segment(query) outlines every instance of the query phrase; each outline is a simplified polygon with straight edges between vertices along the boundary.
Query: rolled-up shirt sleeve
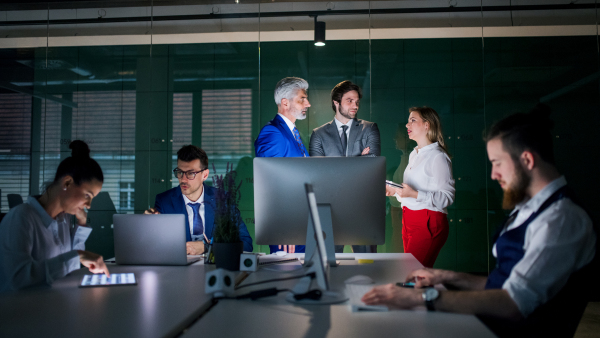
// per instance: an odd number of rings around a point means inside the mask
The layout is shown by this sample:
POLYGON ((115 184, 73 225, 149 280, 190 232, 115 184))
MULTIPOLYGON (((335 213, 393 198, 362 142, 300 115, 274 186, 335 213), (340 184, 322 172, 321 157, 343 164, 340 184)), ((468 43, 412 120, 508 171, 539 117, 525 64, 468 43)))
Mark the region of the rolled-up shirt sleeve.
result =
MULTIPOLYGON (((92 228, 83 226, 76 225, 71 229, 72 237, 72 248, 73 252, 77 253, 77 250, 85 251, 85 243, 92 231, 92 228)), ((71 258, 68 263, 68 268, 69 272, 80 268, 81 266, 79 258, 75 254, 75 257, 71 258)))
POLYGON ((92 228, 88 227, 81 226, 75 225, 72 231, 72 249, 75 250, 85 250, 85 243, 92 231, 92 228))
POLYGON ((589 218, 584 213, 570 212, 574 209, 560 208, 560 204, 573 202, 567 200, 563 200, 539 215, 535 225, 532 223, 527 230, 524 256, 514 267, 509 277, 502 286, 515 302, 524 317, 530 315, 536 308, 552 299, 566 284, 571 274, 588 264, 593 259, 596 240, 589 218))
POLYGON ((420 190, 418 192, 417 202, 433 206, 438 209, 445 209, 453 203, 455 196, 455 182, 452 175, 452 170, 451 161, 445 153, 439 153, 425 169, 426 174, 429 176, 428 191, 420 190))

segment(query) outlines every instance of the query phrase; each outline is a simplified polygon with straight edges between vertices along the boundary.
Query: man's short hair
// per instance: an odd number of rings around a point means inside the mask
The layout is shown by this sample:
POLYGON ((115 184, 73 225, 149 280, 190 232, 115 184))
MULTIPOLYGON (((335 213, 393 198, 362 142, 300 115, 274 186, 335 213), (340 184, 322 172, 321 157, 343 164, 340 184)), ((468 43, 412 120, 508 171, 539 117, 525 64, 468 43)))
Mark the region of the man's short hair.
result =
POLYGON ((185 162, 189 162, 193 161, 197 159, 200 160, 201 165, 203 170, 208 167, 208 159, 207 155, 204 150, 194 145, 186 145, 177 151, 177 156, 178 160, 185 162))
POLYGON ((331 92, 331 103, 334 113, 336 113, 336 107, 334 101, 338 102, 341 106, 341 101, 344 94, 351 91, 357 91, 360 100, 362 97, 362 93, 360 87, 348 80, 346 80, 339 83, 335 86, 331 92))
POLYGON ((279 81, 276 86, 274 94, 275 101, 278 107, 281 103, 281 100, 285 98, 291 101, 293 100, 299 90, 307 90, 309 86, 307 81, 301 78, 295 77, 286 77, 279 81))
POLYGON ((513 161, 517 161, 521 154, 525 151, 529 151, 538 154, 542 160, 551 164, 555 163, 553 148, 553 139, 550 131, 553 126, 553 122, 550 118, 551 110, 549 106, 540 103, 528 113, 519 113, 511 115, 495 123, 490 129, 485 139, 486 143, 494 139, 498 138, 502 141, 503 149, 511 155, 513 161))

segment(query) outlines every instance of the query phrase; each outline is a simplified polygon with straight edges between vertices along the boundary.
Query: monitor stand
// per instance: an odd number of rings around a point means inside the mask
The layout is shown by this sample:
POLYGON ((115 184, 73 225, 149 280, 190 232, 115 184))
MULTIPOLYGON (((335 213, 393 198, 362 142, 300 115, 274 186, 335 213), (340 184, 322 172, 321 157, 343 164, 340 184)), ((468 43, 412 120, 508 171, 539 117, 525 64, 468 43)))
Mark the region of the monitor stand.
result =
MULTIPOLYGON (((326 289, 324 280, 328 277, 323 275, 322 269, 317 265, 314 264, 307 272, 308 273, 314 272, 316 275, 316 282, 318 289, 322 290, 322 295, 320 299, 312 299, 306 298, 298 300, 294 298, 294 294, 303 294, 312 290, 313 281, 310 276, 306 276, 299 280, 290 293, 286 297, 286 301, 297 304, 314 305, 338 304, 347 301, 348 299, 343 292, 338 292, 326 289)), ((321 258, 316 254, 317 259, 321 258)))
MULTIPOLYGON (((331 204, 317 204, 318 212, 321 224, 327 255, 327 263, 333 267, 337 266, 335 255, 335 251, 333 231, 332 221, 331 204)), ((314 226, 311 218, 309 215, 308 221, 306 242, 305 251, 305 265, 309 265, 311 259, 315 254, 317 242, 315 237, 314 226)))
POLYGON ((330 247, 333 248, 333 240, 331 224, 331 209, 330 205, 317 205, 311 184, 305 184, 309 204, 310 218, 315 221, 309 223, 309 232, 307 238, 307 249, 309 243, 313 242, 312 251, 309 256, 305 256, 305 265, 309 267, 307 273, 314 273, 314 277, 316 284, 316 289, 312 287, 314 279, 309 276, 302 277, 286 298, 287 301, 298 304, 334 304, 344 302, 348 299, 343 293, 333 291, 329 287, 329 265, 321 254, 330 250, 326 247, 323 234, 327 233, 327 237, 330 241, 330 247), (296 299, 294 295, 304 295, 312 290, 321 292, 321 296, 317 299, 304 298, 296 299), (323 218, 329 219, 329 229, 325 230, 322 226, 323 218), (326 212, 322 218, 319 216, 322 212, 326 212))

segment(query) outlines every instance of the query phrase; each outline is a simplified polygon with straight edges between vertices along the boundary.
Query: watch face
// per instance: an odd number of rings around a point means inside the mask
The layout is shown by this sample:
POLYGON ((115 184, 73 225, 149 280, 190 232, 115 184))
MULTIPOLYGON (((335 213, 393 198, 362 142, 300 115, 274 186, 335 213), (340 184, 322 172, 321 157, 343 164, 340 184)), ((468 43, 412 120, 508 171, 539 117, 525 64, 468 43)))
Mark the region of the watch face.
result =
POLYGON ((437 299, 439 295, 439 291, 437 289, 431 288, 429 288, 424 291, 424 297, 426 301, 431 301, 437 299))

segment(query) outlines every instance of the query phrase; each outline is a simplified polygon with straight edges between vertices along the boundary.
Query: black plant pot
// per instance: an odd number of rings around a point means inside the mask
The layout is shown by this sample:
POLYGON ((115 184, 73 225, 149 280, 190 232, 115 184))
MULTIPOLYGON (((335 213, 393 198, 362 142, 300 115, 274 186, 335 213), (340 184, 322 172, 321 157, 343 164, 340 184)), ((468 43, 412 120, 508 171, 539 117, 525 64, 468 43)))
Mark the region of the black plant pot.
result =
POLYGON ((232 271, 239 271, 240 257, 243 252, 243 242, 240 242, 234 243, 213 243, 212 248, 214 256, 216 268, 221 268, 232 271))

